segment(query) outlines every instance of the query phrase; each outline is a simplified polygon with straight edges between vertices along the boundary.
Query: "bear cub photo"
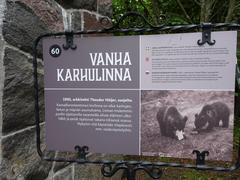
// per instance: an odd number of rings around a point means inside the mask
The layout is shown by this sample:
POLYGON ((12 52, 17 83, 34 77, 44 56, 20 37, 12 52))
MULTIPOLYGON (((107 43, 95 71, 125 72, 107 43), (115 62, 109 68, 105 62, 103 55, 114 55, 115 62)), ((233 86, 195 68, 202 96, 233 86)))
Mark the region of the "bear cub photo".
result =
POLYGON ((193 150, 200 150, 209 151, 208 160, 216 160, 231 161, 232 156, 233 144, 234 111, 234 91, 228 91, 177 90, 143 90, 141 93, 141 155, 154 156, 184 158, 195 158, 192 154, 193 150))
POLYGON ((178 139, 179 140, 185 139, 184 138, 184 130, 188 117, 184 116, 184 117, 180 114, 176 107, 172 106, 168 107, 161 107, 158 112, 157 115, 157 119, 160 127, 160 131, 162 136, 165 136, 178 139))
POLYGON ((219 127, 221 123, 221 127, 226 128, 230 127, 229 126, 229 122, 230 110, 228 106, 225 103, 221 102, 215 102, 215 103, 204 105, 200 113, 195 114, 195 121, 194 123, 196 128, 195 129, 197 132, 210 131, 215 127, 219 127))
MULTIPOLYGON (((229 121, 230 111, 228 107, 225 103, 221 102, 214 102, 216 103, 208 104, 204 105, 202 109, 199 114, 197 112, 195 115, 195 121, 194 119, 195 128, 192 133, 193 134, 197 134, 201 132, 210 132, 215 127, 220 127, 220 123, 222 128, 228 128, 229 124, 229 121)), ((185 126, 188 119, 188 117, 186 116, 182 116, 180 112, 178 111, 176 107, 172 106, 168 106, 170 107, 160 107, 156 117, 159 124, 160 130, 161 135, 164 136, 174 138, 180 140, 186 138, 184 131, 185 126)))

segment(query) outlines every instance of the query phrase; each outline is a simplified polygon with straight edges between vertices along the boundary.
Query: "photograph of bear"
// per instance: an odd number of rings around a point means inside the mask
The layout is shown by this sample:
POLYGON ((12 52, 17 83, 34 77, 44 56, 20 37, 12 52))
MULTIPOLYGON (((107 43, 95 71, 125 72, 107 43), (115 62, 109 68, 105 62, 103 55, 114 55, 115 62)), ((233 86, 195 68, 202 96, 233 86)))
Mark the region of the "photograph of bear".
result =
POLYGON ((157 118, 160 128, 161 135, 177 139, 183 139, 184 135, 184 130, 187 119, 187 117, 185 116, 183 117, 179 112, 176 107, 172 106, 168 106, 170 107, 161 107, 158 112, 157 114, 157 118))
POLYGON ((193 150, 205 150, 209 152, 208 160, 232 161, 233 139, 234 115, 234 92, 230 91, 182 90, 141 90, 141 148, 141 155, 148 156, 155 156, 181 158, 186 158, 195 159, 195 157, 192 153, 193 150))
POLYGON ((198 132, 209 131, 210 131, 215 127, 219 127, 221 123, 221 127, 226 128, 230 127, 229 126, 229 122, 230 110, 226 104, 222 102, 214 102, 216 103, 208 104, 204 105, 200 113, 199 114, 195 114, 195 128, 194 130, 198 132))

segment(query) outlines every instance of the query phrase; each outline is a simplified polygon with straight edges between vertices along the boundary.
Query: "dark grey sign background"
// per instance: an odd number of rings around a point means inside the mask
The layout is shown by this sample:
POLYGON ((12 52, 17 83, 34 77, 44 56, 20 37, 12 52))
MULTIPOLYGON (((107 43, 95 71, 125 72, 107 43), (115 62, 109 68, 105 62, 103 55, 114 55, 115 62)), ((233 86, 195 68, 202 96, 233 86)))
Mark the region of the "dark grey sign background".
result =
POLYGON ((91 152, 104 153, 138 155, 139 153, 139 102, 140 97, 139 92, 139 73, 140 69, 139 60, 139 36, 126 37, 123 36, 119 37, 100 37, 78 38, 74 38, 74 43, 78 45, 76 50, 62 50, 61 56, 55 58, 49 55, 49 49, 52 45, 56 44, 62 47, 66 40, 65 38, 45 38, 43 41, 44 74, 45 92, 45 108, 46 130, 46 141, 48 150, 73 151, 76 145, 85 146, 83 145, 89 146, 91 152), (56 102, 62 102, 62 97, 73 97, 86 98, 90 97, 97 98, 129 98, 133 100, 132 105, 133 108, 132 119, 133 132, 129 133, 95 131, 93 127, 86 127, 78 126, 75 122, 61 121, 55 116, 56 110, 56 102), (129 68, 130 70, 132 81, 130 82, 57 82, 57 68, 108 68, 129 68), (132 64, 131 66, 92 66, 89 54, 90 53, 121 52, 129 52, 132 64), (57 89, 59 88, 74 88, 71 90, 57 89), (105 90, 107 89, 120 89, 118 90, 105 90), (79 88, 83 88, 86 90, 79 90, 79 88), (128 89, 137 89, 135 90, 126 90, 128 89), (101 89, 97 91, 95 88, 101 89), (48 88, 55 88, 53 89, 46 89, 48 88))
POLYGON ((65 38, 45 38, 43 41, 43 54, 45 74, 45 88, 114 88, 139 89, 139 70, 140 72, 139 63, 139 36, 126 37, 125 35, 120 37, 98 37, 78 38, 74 38, 74 42, 77 46, 77 50, 63 50, 60 56, 56 58, 52 57, 49 53, 49 49, 52 45, 56 44, 62 47, 66 40, 65 38), (133 81, 129 81, 105 82, 67 82, 57 82, 57 68, 71 68, 69 69, 76 68, 129 68, 132 80, 133 81), (101 52, 103 53, 108 52, 129 52, 132 65, 130 66, 92 66, 92 65, 89 53, 99 53, 101 52))
MULTIPOLYGON (((73 151, 76 145, 83 146, 85 145, 89 147, 91 152, 101 153, 122 154, 139 155, 139 90, 123 90, 119 91, 115 90, 100 90, 102 91, 94 90, 79 90, 77 91, 45 91, 45 95, 46 107, 45 111, 46 123, 46 141, 48 150, 73 151), (69 97, 73 98, 77 97, 82 98, 107 98, 111 97, 116 98, 130 98, 134 101, 131 104, 133 108, 132 119, 131 117, 133 129, 132 133, 109 132, 99 131, 95 131, 94 127, 86 127, 78 126, 76 121, 58 121, 55 115, 56 111, 56 103, 61 103, 63 97, 69 97)), ((86 103, 82 102, 81 104, 88 104, 88 102, 86 103)), ((98 103, 90 103, 93 104, 100 104, 98 103)), ((111 104, 110 102, 105 104, 111 104)))

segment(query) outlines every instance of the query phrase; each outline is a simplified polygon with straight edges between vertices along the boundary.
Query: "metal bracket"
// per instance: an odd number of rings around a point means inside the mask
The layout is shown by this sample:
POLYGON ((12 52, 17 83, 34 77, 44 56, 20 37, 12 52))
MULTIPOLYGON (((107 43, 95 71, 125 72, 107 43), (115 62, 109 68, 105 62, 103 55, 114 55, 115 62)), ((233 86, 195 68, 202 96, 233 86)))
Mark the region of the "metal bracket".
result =
POLYGON ((210 23, 204 23, 201 25, 202 31, 202 40, 198 40, 198 42, 197 42, 199 46, 201 46, 205 44, 206 43, 210 44, 208 45, 213 45, 217 42, 215 40, 211 41, 211 40, 212 24, 210 23))
POLYGON ((205 165, 205 159, 207 155, 208 157, 209 153, 208 151, 199 152, 201 151, 195 150, 194 149, 193 154, 196 154, 197 160, 196 158, 196 163, 197 167, 199 165, 205 165))
POLYGON ((79 146, 75 146, 75 151, 77 151, 78 155, 78 162, 83 161, 85 162, 87 158, 86 157, 88 153, 89 155, 88 149, 89 151, 89 147, 87 146, 82 146, 84 147, 79 146))
POLYGON ((163 173, 160 167, 147 163, 146 164, 135 161, 131 161, 127 162, 123 161, 124 162, 119 161, 119 162, 115 164, 109 163, 104 163, 102 166, 101 171, 104 177, 111 177, 115 175, 119 170, 123 170, 124 172, 123 174, 127 180, 135 180, 137 171, 143 170, 144 171, 153 179, 159 179, 162 175, 163 173))
POLYGON ((72 32, 65 32, 66 38, 66 44, 63 44, 63 48, 64 50, 68 50, 70 48, 73 50, 77 49, 77 45, 74 44, 74 33, 72 32))

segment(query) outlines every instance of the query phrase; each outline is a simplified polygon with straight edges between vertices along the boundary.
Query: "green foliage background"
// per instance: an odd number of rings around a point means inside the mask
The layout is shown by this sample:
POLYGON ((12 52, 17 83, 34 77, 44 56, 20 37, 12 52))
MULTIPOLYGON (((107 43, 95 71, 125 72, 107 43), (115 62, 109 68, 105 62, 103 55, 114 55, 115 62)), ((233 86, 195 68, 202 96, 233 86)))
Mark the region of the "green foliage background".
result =
POLYGON ((214 23, 221 22, 235 22, 239 19, 240 15, 240 0, 113 0, 113 13, 114 17, 123 14, 128 11, 134 11, 138 12, 142 14, 146 17, 153 23, 158 24, 162 23, 162 18, 163 14, 166 18, 165 23, 170 24, 187 24, 194 23, 198 24, 201 22, 210 22, 214 23))

